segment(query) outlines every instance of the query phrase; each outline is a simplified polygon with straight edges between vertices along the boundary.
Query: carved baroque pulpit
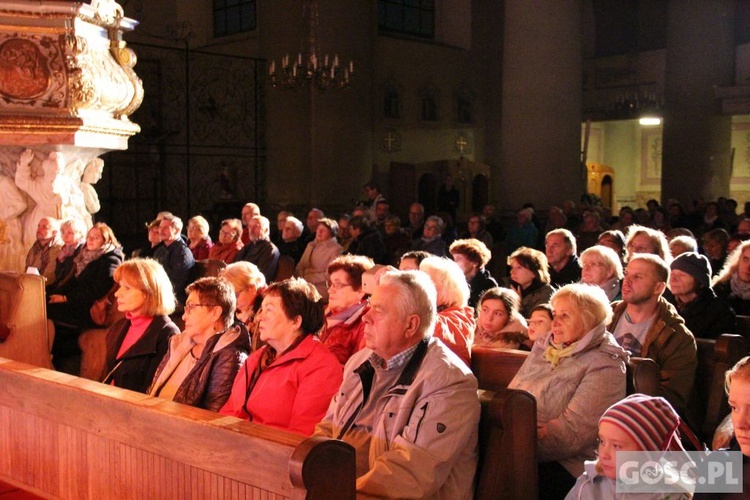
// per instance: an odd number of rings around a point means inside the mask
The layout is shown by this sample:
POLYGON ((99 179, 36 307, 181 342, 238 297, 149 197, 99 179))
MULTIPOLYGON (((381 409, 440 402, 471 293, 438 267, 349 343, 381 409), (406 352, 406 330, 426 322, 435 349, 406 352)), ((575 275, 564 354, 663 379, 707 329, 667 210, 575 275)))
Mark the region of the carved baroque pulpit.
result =
POLYGON ((57 0, 3 0, 0 4, 0 270, 23 270, 25 255, 35 240, 38 221, 44 216, 60 219, 79 216, 90 228, 92 213, 100 208, 93 184, 100 178, 103 164, 98 157, 107 151, 127 149, 128 139, 141 129, 127 118, 140 106, 143 98, 142 83, 133 70, 137 58, 122 39, 123 33, 132 30, 137 24, 134 20, 124 17, 122 7, 113 0, 92 0, 91 4, 57 0))

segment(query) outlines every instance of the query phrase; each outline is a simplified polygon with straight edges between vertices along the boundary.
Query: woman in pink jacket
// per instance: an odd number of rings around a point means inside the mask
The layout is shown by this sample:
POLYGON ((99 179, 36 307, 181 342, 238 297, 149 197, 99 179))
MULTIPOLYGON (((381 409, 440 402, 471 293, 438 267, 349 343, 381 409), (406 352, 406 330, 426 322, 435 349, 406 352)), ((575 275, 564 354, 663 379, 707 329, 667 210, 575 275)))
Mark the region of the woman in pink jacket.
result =
POLYGON ((261 340, 268 342, 249 357, 235 379, 230 397, 219 413, 310 436, 315 426, 324 416, 332 397, 342 382, 342 367, 337 358, 314 335, 322 327, 324 320, 323 302, 317 290, 303 279, 293 278, 268 286, 257 319, 261 340))

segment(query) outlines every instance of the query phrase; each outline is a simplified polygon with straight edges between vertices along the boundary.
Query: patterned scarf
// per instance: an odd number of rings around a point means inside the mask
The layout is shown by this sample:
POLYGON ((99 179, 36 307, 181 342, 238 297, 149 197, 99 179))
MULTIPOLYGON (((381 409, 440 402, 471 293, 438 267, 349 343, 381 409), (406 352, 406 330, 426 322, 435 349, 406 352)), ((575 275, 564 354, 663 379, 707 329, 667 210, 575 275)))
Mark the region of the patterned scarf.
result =
POLYGON ((544 358, 553 365, 554 369, 558 366, 562 358, 570 357, 573 353, 577 345, 577 342, 565 343, 559 346, 553 343, 550 336, 550 344, 546 349, 544 353, 544 358))
POLYGON ((734 272, 731 276, 730 281, 730 285, 732 293, 743 300, 750 300, 750 283, 740 280, 738 272, 734 272))
POLYGON ((64 245, 58 254, 57 259, 58 262, 62 262, 71 256, 75 254, 76 250, 83 244, 77 244, 73 245, 64 245))
POLYGON ((49 255, 51 248, 55 245, 55 240, 51 238, 50 242, 44 245, 37 240, 32 246, 26 258, 26 267, 36 267, 35 262, 40 262, 38 269, 40 274, 43 276, 49 262, 49 255))
POLYGON ((90 250, 85 246, 74 259, 75 271, 75 276, 78 277, 88 264, 97 259, 107 252, 114 250, 114 246, 110 243, 94 250, 90 250))

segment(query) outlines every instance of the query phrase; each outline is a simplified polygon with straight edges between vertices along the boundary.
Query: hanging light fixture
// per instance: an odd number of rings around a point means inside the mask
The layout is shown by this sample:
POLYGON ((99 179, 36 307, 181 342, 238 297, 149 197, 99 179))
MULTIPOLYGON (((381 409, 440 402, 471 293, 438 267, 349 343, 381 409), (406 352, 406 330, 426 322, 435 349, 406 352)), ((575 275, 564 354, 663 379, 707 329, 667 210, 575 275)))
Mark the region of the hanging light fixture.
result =
POLYGON ((288 53, 282 57, 278 65, 275 60, 272 60, 269 69, 269 76, 272 86, 284 89, 294 89, 300 87, 312 86, 321 91, 346 88, 350 86, 354 70, 354 64, 352 60, 342 66, 337 55, 322 54, 318 45, 319 13, 317 0, 310 0, 303 3, 303 17, 309 30, 307 44, 293 60, 288 53))

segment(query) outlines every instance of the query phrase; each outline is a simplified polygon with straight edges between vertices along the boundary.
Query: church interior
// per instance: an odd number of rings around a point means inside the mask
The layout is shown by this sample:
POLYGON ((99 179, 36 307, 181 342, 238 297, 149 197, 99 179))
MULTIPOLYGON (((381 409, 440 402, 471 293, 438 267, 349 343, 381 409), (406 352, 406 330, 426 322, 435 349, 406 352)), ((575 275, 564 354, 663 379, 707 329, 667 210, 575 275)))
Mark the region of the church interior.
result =
MULTIPOLYGON (((8 0, 0 6, 0 234, 0 498, 356 498, 355 449, 340 440, 302 436, 104 384, 104 365, 76 377, 53 369, 47 303, 51 295, 40 275, 24 274, 28 249, 40 239, 39 217, 81 216, 87 228, 111 229, 125 257, 148 242, 149 230, 164 231, 163 211, 187 220, 200 215, 210 224, 210 238, 218 242, 226 219, 239 219, 249 201, 275 224, 277 212, 294 213, 302 222, 313 207, 335 218, 363 204, 363 187, 375 183, 406 226, 412 203, 421 203, 427 216, 439 212, 439 191, 449 176, 458 192, 454 223, 464 228, 470 218, 492 204, 507 231, 521 208, 531 204, 543 223, 548 209, 571 200, 596 200, 604 214, 616 215, 622 207, 645 208, 650 200, 690 206, 727 198, 750 203, 750 2, 741 0, 138 0, 8 0)), ((536 402, 532 394, 507 387, 530 354, 517 349, 480 351, 465 368, 480 381, 479 461, 473 498, 538 498, 536 402)), ((723 374, 747 353, 750 336, 724 335, 696 343, 699 438, 709 440, 729 411, 723 374)), ((626 365, 627 392, 657 393, 659 367, 647 357, 626 365)), ((108 327, 87 329, 84 342, 103 359, 108 327)), ((498 278, 508 278, 503 249, 493 263, 498 278)), ((117 286, 112 286, 102 307, 115 307, 117 286)), ((184 311, 220 306, 192 301, 184 311)))

